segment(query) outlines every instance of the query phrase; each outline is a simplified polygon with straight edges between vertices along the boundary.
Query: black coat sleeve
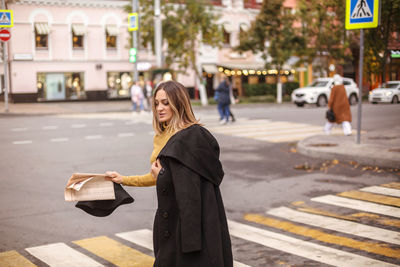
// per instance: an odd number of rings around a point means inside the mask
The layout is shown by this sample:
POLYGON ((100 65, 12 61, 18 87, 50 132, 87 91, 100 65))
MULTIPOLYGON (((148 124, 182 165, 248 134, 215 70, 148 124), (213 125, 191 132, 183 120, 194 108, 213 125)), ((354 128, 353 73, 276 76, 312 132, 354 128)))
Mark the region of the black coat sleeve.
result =
POLYGON ((181 223, 181 236, 182 252, 184 253, 202 250, 202 244, 201 240, 202 235, 201 218, 201 177, 196 173, 175 159, 171 159, 169 164, 172 176, 172 179, 175 191, 176 199, 179 210, 179 216, 181 223))

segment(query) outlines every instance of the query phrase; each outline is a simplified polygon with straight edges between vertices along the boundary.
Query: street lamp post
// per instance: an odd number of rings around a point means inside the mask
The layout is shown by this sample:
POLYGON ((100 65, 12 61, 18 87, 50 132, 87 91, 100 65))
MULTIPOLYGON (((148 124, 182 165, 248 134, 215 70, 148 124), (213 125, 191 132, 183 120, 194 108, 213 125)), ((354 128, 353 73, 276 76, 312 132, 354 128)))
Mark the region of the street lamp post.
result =
MULTIPOLYGON (((137 49, 135 50, 138 51, 138 30, 134 30, 132 33, 132 47, 137 49)), ((133 79, 135 82, 138 81, 138 67, 137 69, 138 63, 138 55, 139 53, 137 51, 136 55, 136 59, 134 63, 134 75, 133 79)), ((134 13, 138 12, 138 0, 132 0, 132 13, 134 13)), ((139 20, 139 14, 138 17, 138 21, 140 22, 139 20)), ((139 26, 140 24, 139 22, 139 26)))
POLYGON ((162 28, 161 17, 160 4, 160 0, 154 0, 154 17, 155 33, 154 38, 155 44, 156 62, 157 68, 161 68, 162 66, 162 28))

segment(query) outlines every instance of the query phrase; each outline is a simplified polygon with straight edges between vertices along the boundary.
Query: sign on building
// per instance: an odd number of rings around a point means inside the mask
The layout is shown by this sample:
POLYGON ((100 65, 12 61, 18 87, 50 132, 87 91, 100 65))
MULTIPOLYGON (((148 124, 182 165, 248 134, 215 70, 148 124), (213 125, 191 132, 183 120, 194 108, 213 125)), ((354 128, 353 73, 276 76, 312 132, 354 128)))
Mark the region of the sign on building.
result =
POLYGON ((13 27, 13 11, 11 10, 0 10, 0 27, 13 27))
POLYGON ((138 13, 130 13, 128 17, 128 27, 129 31, 137 31, 139 26, 138 23, 138 13))
POLYGON ((346 0, 346 21, 345 26, 347 30, 369 28, 374 28, 378 26, 379 22, 379 0, 346 0))

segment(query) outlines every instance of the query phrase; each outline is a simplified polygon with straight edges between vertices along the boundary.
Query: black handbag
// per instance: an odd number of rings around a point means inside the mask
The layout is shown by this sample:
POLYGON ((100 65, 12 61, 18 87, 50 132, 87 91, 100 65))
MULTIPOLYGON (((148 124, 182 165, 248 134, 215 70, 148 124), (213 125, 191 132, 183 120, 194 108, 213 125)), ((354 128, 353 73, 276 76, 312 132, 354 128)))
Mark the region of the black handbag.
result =
POLYGON ((326 119, 330 122, 334 122, 335 120, 335 115, 333 111, 333 110, 330 109, 326 111, 326 119))

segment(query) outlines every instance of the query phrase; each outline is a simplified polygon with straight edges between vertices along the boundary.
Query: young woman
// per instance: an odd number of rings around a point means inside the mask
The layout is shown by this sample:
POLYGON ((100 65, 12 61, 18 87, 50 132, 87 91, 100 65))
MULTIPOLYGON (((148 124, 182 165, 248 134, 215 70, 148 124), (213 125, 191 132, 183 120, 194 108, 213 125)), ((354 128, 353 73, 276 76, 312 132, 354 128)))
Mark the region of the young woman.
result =
POLYGON ((178 82, 168 81, 158 85, 153 96, 153 127, 156 133, 154 140, 154 149, 150 159, 152 164, 150 173, 143 176, 123 176, 116 172, 107 172, 110 180, 124 185, 137 186, 147 186, 156 185, 158 204, 153 230, 153 239, 155 258, 154 266, 159 267, 232 267, 233 263, 230 239, 225 212, 219 187, 224 174, 219 158, 219 146, 215 138, 204 128, 199 124, 194 115, 186 88, 178 82))

